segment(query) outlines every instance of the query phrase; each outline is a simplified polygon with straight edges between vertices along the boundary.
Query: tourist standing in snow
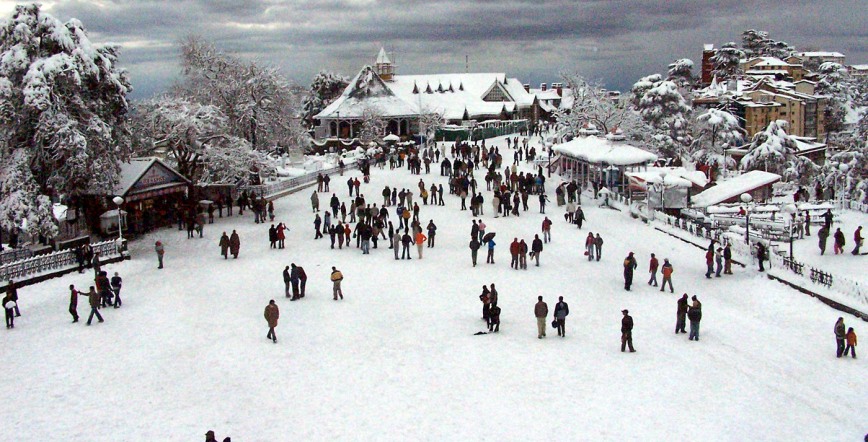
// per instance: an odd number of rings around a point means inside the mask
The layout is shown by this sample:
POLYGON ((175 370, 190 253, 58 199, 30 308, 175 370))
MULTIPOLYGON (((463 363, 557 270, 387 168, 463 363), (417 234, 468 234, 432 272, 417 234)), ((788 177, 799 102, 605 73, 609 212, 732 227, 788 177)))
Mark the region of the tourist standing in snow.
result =
POLYGON ((596 261, 600 261, 601 257, 601 251, 603 244, 603 240, 599 233, 596 234, 596 235, 594 244, 596 253, 596 261))
POLYGON ((860 248, 862 244, 863 240, 862 236, 861 235, 862 226, 860 226, 855 230, 854 235, 854 244, 855 244, 854 248, 851 253, 854 255, 859 255, 860 253, 860 248))
POLYGON ((18 297, 14 293, 14 291, 7 288, 7 292, 2 301, 2 305, 4 310, 6 323, 6 329, 14 328, 14 308, 17 303, 13 297, 18 297))
POLYGON ((539 200, 540 212, 541 214, 545 214, 545 206, 547 202, 549 199, 546 194, 541 192, 539 195, 539 200))
POLYGON ((122 305, 122 301, 120 297, 120 293, 122 285, 122 278, 120 277, 118 272, 115 272, 113 276, 110 281, 111 288, 114 293, 115 298, 113 308, 120 308, 122 305))
POLYGON ((70 295, 69 312, 73 318, 73 323, 78 322, 79 316, 77 312, 77 308, 79 292, 76 290, 74 285, 69 285, 70 295))
POLYGON ((764 262, 766 255, 766 247, 762 241, 758 241, 756 248, 756 256, 758 263, 760 273, 764 271, 764 262))
POLYGON ((423 249, 428 238, 420 231, 415 234, 415 243, 417 247, 418 257, 419 259, 423 259, 423 249))
POLYGON ((623 264, 624 270, 625 290, 629 291, 632 284, 634 270, 637 268, 637 263, 633 252, 629 252, 628 256, 625 259, 623 264))
POLYGON ((856 356, 855 348, 857 344, 857 336, 853 328, 850 327, 846 335, 846 347, 843 354, 845 356, 847 356, 849 352, 855 360, 856 356))
POLYGON ((333 283, 333 292, 334 300, 338 300, 338 296, 342 301, 343 297, 341 286, 341 281, 343 280, 343 276, 341 272, 334 267, 332 267, 332 272, 330 278, 333 283))
POLYGON ((706 252, 705 257, 707 269, 705 276, 707 279, 711 279, 711 275, 714 271, 714 253, 713 248, 709 248, 706 252))
POLYGON ((219 246, 221 250, 221 255, 224 256, 224 259, 228 259, 229 243, 229 238, 226 233, 225 231, 224 231, 219 241, 219 246))
POLYGON ((677 301, 677 317, 675 329, 675 334, 682 333, 687 333, 685 330, 686 322, 686 318, 689 307, 688 302, 688 296, 685 292, 682 297, 677 301))
POLYGON ((433 220, 429 220, 429 224, 427 225, 428 239, 428 247, 433 249, 434 245, 434 240, 436 233, 437 227, 433 222, 433 220))
POLYGON ((621 323, 621 352, 624 352, 628 346, 630 352, 635 352, 632 341, 632 330, 634 326, 633 318, 628 314, 628 310, 624 309, 626 310, 622 310, 623 317, 621 323))
POLYGON ((299 300, 300 296, 299 286, 300 282, 300 277, 298 267, 293 263, 291 263, 290 270, 289 278, 292 290, 292 296, 291 301, 299 300))
POLYGON ((531 256, 535 261, 535 266, 539 267, 539 258, 540 254, 543 250, 543 242, 538 235, 535 235, 531 247, 531 256))
POLYGON ((517 238, 514 238, 514 241, 510 245, 509 249, 511 257, 511 262, 510 266, 514 269, 519 269, 519 253, 520 245, 517 238))
POLYGON ((229 243, 230 251, 234 259, 237 259, 240 249, 240 237, 234 229, 230 237, 229 243))
POLYGON ((817 233, 818 237, 818 244, 820 249, 821 255, 824 255, 827 243, 827 240, 829 236, 829 229, 824 226, 819 229, 817 233))
POLYGON ((563 301, 563 296, 559 296, 559 302, 555 305, 554 312, 554 316, 557 323, 557 331, 559 336, 565 337, 565 319, 569 312, 569 308, 567 303, 563 301))
POLYGON ((838 358, 842 357, 845 347, 846 331, 845 333, 846 327, 843 318, 840 316, 835 324, 834 331, 835 334, 837 351, 836 352, 838 358))
POLYGON ((573 220, 576 224, 578 229, 581 229, 584 221, 586 219, 583 211, 581 206, 579 206, 576 210, 574 217, 573 215, 573 220))
POLYGON ((541 339, 546 336, 546 320, 548 312, 547 304, 543 300, 543 296, 538 296, 538 301, 535 305, 534 309, 534 313, 537 321, 538 331, 538 339, 541 339))
POLYGON ((486 323, 490 325, 490 311, 491 301, 490 292, 487 286, 483 285, 482 292, 479 296, 479 300, 483 303, 482 310, 482 319, 486 321, 486 323))
POLYGON ((552 221, 547 217, 545 217, 542 223, 543 242, 547 243, 551 241, 551 233, 552 221))
POLYGON ((721 273, 723 269, 723 248, 718 247, 715 254, 715 260, 716 266, 715 277, 721 277, 721 273))
POLYGON ((409 234, 409 230, 405 229, 403 235, 401 235, 401 244, 402 246, 401 259, 412 259, 410 250, 410 246, 413 242, 412 238, 409 234))
POLYGON ((155 244, 155 251, 158 258, 158 269, 162 269, 163 267, 164 248, 162 243, 160 241, 156 241, 155 244))
POLYGON ((317 213, 319 209, 319 198, 317 192, 318 191, 313 191, 311 197, 310 196, 311 202, 311 204, 313 213, 317 213))
POLYGON ((731 246, 728 242, 723 250, 724 266, 724 274, 732 274, 731 266, 732 264, 732 255, 731 246))
POLYGON ((469 243, 469 247, 471 251, 471 255, 473 267, 477 266, 477 259, 478 251, 480 247, 480 243, 476 237, 473 237, 469 243))
POLYGON ((268 333, 266 337, 276 343, 277 340, 275 330, 278 324, 279 314, 279 309, 274 300, 273 299, 269 301, 269 304, 265 308, 264 313, 264 317, 267 322, 269 329, 268 333))
POLYGON ((593 261, 595 253, 595 239, 593 233, 589 232, 588 236, 586 237, 585 244, 586 249, 585 253, 588 257, 588 261, 593 261))
POLYGON ((283 280, 285 284, 285 297, 289 298, 290 296, 290 283, 291 279, 290 274, 290 267, 286 266, 283 272, 282 271, 283 280))
POLYGON ((672 283, 671 278, 673 271, 673 267, 667 258, 665 258, 664 263, 661 269, 661 273, 663 277, 663 283, 662 281, 660 292, 664 291, 667 282, 669 283, 670 293, 673 293, 674 291, 672 283))
POLYGON ((487 257, 487 263, 494 264, 494 249, 496 245, 492 237, 487 243, 488 248, 487 257))
MULTIPOLYGON (((492 302, 489 312, 489 332, 493 332, 495 333, 499 332, 500 316, 501 312, 501 308, 492 302)), ((855 356, 855 348, 854 350, 854 358, 855 356)))
POLYGON ((401 240, 401 235, 398 233, 396 233, 391 237, 392 243, 390 248, 394 249, 394 256, 395 260, 399 260, 399 255, 401 240))
POLYGON ((843 253, 845 244, 845 237, 842 231, 838 227, 834 235, 834 254, 837 255, 840 253, 843 253))
POLYGON ((691 299, 693 300, 693 304, 688 309, 687 317, 690 323, 690 327, 689 340, 699 341, 699 332, 700 322, 702 317, 701 304, 698 300, 694 294, 691 299))
POLYGON ((103 318, 98 311, 100 304, 101 297, 95 290, 94 286, 90 286, 90 289, 88 293, 89 304, 91 308, 91 312, 88 320, 86 324, 90 326, 95 315, 100 323, 104 322, 103 318))
POLYGON ((7 293, 10 297, 10 298, 14 303, 14 317, 20 317, 21 315, 20 310, 18 304, 18 299, 17 288, 13 280, 9 280, 7 286, 7 293))
POLYGON ((651 276, 648 282, 649 285, 653 285, 654 287, 658 286, 657 278, 657 274, 658 268, 659 263, 654 253, 652 252, 649 265, 649 272, 651 276))

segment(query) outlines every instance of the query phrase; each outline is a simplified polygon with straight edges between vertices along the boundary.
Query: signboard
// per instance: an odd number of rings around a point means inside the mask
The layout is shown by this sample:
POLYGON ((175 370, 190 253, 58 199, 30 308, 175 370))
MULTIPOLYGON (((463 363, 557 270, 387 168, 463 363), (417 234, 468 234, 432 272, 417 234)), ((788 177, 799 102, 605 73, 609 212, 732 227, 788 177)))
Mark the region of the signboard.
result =
POLYGON ((178 175, 176 173, 156 162, 142 175, 142 176, 134 185, 131 190, 134 191, 141 191, 152 187, 156 187, 176 183, 184 183, 184 180, 178 175))

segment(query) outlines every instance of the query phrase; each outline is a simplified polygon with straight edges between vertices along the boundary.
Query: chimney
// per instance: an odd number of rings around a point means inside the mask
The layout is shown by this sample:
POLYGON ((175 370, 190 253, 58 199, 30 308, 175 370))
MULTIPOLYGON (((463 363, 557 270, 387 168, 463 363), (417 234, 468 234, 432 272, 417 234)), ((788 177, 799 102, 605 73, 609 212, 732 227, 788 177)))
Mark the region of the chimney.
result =
POLYGON ((545 83, 541 83, 540 88, 542 92, 543 90, 543 92, 547 90, 547 84, 545 83))
POLYGON ((563 90, 562 83, 557 83, 555 88, 556 88, 557 95, 560 97, 562 97, 562 92, 563 90))
POLYGON ((523 84, 523 87, 526 92, 529 92, 530 86, 529 84, 523 84))

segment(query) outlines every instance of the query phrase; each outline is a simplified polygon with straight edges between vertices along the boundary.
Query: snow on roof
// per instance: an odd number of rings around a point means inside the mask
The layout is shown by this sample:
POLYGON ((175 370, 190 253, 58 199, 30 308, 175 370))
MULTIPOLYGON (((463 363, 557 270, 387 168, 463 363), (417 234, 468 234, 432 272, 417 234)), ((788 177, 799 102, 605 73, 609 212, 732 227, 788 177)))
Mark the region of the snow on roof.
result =
POLYGON ((381 47, 381 48, 376 59, 376 63, 379 64, 390 64, 392 63, 383 47, 381 47))
POLYGON ((842 58, 846 56, 839 52, 812 51, 814 52, 798 52, 797 55, 804 57, 833 57, 842 58))
POLYGON ((371 109, 384 117, 396 117, 418 115, 418 107, 398 97, 394 93, 377 75, 370 66, 365 66, 351 81, 340 97, 333 102, 318 114, 316 118, 336 118, 340 116, 348 118, 360 118, 366 110, 371 109))
POLYGON ((692 197, 692 207, 706 207, 720 203, 756 189, 763 186, 771 184, 780 180, 781 176, 777 174, 754 170, 725 181, 719 181, 716 186, 710 188, 692 197))
POLYGON ((619 166, 642 164, 658 160, 657 155, 627 144, 615 143, 605 139, 594 136, 578 137, 568 142, 554 145, 553 150, 565 156, 582 160, 591 163, 606 163, 619 166))
POLYGON ((795 136, 791 135, 790 137, 794 142, 797 150, 800 152, 812 151, 813 150, 825 148, 827 145, 824 143, 818 142, 816 138, 810 137, 803 137, 795 136))
MULTIPOLYGON (((786 67, 791 65, 784 61, 774 57, 757 57, 760 61, 752 66, 755 67, 764 67, 769 66, 786 67)), ((752 59, 748 62, 753 61, 752 59)))
POLYGON ((185 180, 189 182, 186 178, 182 177, 179 173, 158 158, 154 157, 147 157, 143 158, 132 158, 129 163, 120 163, 121 172, 118 183, 113 190, 113 195, 126 195, 153 164, 158 163, 167 169, 173 172, 185 180))
POLYGON ((645 183, 656 184, 662 181, 665 187, 670 188, 674 187, 685 188, 689 188, 698 185, 703 188, 705 184, 696 184, 694 180, 707 183, 707 179, 703 173, 698 171, 688 172, 684 167, 672 168, 664 168, 650 167, 646 171, 625 172, 626 176, 637 181, 646 187, 645 183), (693 179, 689 179, 684 176, 690 176, 693 179))
POLYGON ((524 85, 517 78, 508 78, 504 85, 508 92, 515 102, 520 108, 525 108, 530 106, 534 103, 535 96, 524 89, 524 85))
POLYGON ((868 64, 861 64, 857 65, 852 65, 849 67, 853 70, 859 71, 863 71, 868 70, 868 64))
POLYGON ((67 216, 68 206, 58 203, 54 203, 52 208, 53 212, 54 218, 59 221, 67 221, 67 216))

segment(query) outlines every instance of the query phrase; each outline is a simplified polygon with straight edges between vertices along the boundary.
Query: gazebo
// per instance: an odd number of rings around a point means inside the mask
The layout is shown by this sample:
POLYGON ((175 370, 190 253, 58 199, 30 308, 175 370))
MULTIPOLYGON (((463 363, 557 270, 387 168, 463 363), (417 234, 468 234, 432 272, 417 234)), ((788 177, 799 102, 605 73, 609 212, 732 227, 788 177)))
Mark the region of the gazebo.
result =
POLYGON ((620 192, 626 191, 625 172, 647 170, 648 165, 658 159, 657 155, 639 148, 627 144, 613 142, 604 138, 592 136, 574 138, 570 141, 552 146, 553 150, 560 155, 558 162, 559 173, 566 178, 577 180, 583 186, 589 182, 595 182, 610 189, 616 189, 620 192))

